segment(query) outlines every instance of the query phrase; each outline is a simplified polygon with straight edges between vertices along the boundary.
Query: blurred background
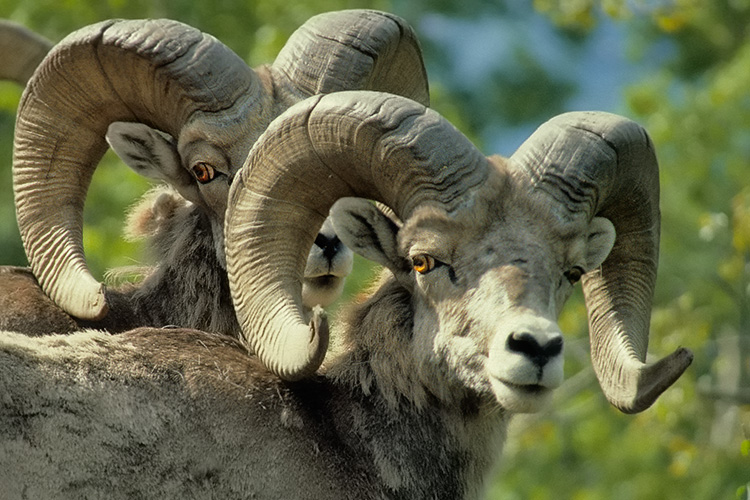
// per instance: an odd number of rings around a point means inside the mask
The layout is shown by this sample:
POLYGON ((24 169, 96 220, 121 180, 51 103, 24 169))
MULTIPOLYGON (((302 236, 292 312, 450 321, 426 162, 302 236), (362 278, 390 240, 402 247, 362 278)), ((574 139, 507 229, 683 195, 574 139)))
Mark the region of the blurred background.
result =
MULTIPOLYGON (((348 8, 372 8, 394 12, 413 24, 424 49, 433 105, 488 154, 509 155, 541 122, 563 111, 595 109, 620 113, 641 122, 654 138, 661 166, 663 223, 660 267, 653 312, 650 353, 662 357, 681 345, 691 348, 696 355, 693 366, 650 410, 635 416, 624 416, 608 405, 599 390, 589 360, 585 309, 579 293, 569 302, 559 321, 566 335, 566 381, 547 412, 515 419, 500 467, 490 483, 489 499, 615 499, 748 499, 750 486, 750 0, 430 0, 0 0, 0 16, 23 24, 55 42, 80 27, 109 18, 173 18, 213 34, 253 66, 271 62, 293 30, 317 13, 348 8)), ((86 205, 85 252, 96 277, 110 268, 149 263, 140 245, 121 239, 125 211, 150 185, 108 153, 97 171, 86 205)), ((16 84, 0 82, 0 264, 26 265, 15 221, 11 182, 12 139, 15 113, 22 90, 16 84)), ((347 289, 348 298, 357 294, 376 270, 360 258, 347 289)))

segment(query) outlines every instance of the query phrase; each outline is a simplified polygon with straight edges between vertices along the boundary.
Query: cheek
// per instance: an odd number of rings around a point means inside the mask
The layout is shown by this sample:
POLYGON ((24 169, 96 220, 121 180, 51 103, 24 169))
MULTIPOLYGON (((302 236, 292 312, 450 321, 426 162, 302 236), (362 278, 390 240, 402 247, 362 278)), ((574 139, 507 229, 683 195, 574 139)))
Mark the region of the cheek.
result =
POLYGON ((463 386, 478 391, 488 389, 486 373, 486 366, 488 359, 486 346, 480 341, 470 336, 466 337, 458 337, 454 336, 446 339, 440 346, 443 350, 443 354, 450 377, 459 382, 463 386))
POLYGON ((433 309, 450 297, 451 286, 442 274, 442 269, 432 271, 427 275, 423 275, 417 272, 414 272, 418 288, 421 290, 420 298, 429 308, 433 309))
POLYGON ((415 312, 413 329, 412 350, 419 361, 427 361, 435 358, 435 343, 439 322, 437 315, 432 307, 424 297, 418 296, 413 299, 415 303, 414 308, 415 312))
POLYGON ((199 186, 200 193, 205 203, 209 209, 213 211, 217 219, 223 223, 226 210, 229 187, 228 183, 225 178, 221 178, 199 186))
POLYGON ((439 304, 439 311, 429 303, 428 299, 421 297, 415 308, 416 313, 414 319, 414 338, 412 344, 416 356, 432 365, 440 365, 444 368, 447 364, 453 367, 462 359, 466 359, 476 350, 476 343, 471 335, 471 329, 466 320, 464 314, 447 304, 443 303, 439 304))
POLYGON ((488 326, 469 319, 464 311, 446 311, 440 322, 440 328, 434 340, 434 348, 438 356, 442 361, 449 377, 458 381, 461 385, 479 391, 486 389, 486 365, 488 358, 488 349, 487 336, 482 334, 488 326))

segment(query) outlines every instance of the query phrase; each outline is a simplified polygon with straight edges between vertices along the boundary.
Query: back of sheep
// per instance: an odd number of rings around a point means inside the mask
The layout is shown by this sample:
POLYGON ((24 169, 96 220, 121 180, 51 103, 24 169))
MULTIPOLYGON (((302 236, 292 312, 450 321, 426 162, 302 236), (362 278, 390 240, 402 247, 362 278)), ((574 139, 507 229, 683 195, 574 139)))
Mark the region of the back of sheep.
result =
POLYGON ((114 499, 142 498, 299 498, 302 491, 308 499, 353 498, 378 498, 362 469, 365 457, 359 457, 328 429, 334 398, 314 381, 288 385, 266 372, 256 359, 248 357, 237 341, 196 331, 176 329, 140 329, 116 337, 95 331, 36 339, 0 331, 0 425, 0 480, 7 498, 76 498, 105 496, 114 499))

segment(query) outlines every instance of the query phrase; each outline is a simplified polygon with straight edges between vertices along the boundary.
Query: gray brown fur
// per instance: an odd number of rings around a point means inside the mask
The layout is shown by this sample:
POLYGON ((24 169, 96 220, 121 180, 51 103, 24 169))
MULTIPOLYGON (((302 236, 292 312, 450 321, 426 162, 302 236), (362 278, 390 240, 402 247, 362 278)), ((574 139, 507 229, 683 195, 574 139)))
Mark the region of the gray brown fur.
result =
POLYGON ((32 272, 27 268, 11 266, 0 266, 0 312, 0 330, 19 332, 34 336, 39 335, 45 335, 53 332, 62 333, 69 333, 79 328, 76 322, 59 308, 44 294, 32 272))
MULTIPOLYGON (((433 399, 419 409, 404 398, 394 401, 383 394, 395 390, 382 379, 364 393, 357 380, 370 371, 368 347, 359 345, 356 365, 335 363, 333 374, 295 383, 283 382, 269 373, 234 340, 193 330, 148 328, 111 336, 97 331, 34 339, 8 333, 0 335, 0 393, 4 394, 0 408, 0 481, 11 498, 250 498, 365 499, 476 498, 478 483, 500 451, 507 417, 493 406, 472 400, 463 407, 446 407, 433 399)), ((392 284, 352 315, 367 326, 384 318, 392 307, 408 308, 408 297, 392 284)), ((408 336, 408 325, 400 326, 408 336)), ((392 348, 404 348, 394 341, 392 348)))
POLYGON ((209 220, 205 211, 180 199, 176 194, 162 191, 161 203, 157 203, 148 195, 131 213, 128 232, 147 236, 149 251, 157 265, 146 269, 147 276, 139 283, 107 288, 107 298, 112 307, 109 314, 101 320, 89 321, 75 318, 65 313, 46 296, 28 268, 4 266, 0 275, 0 305, 4 306, 0 318, 0 329, 36 335, 69 332, 84 328, 102 329, 116 333, 142 326, 160 327, 178 325, 235 336, 240 334, 229 291, 226 272, 217 259, 209 220), (154 212, 156 205, 162 208, 154 212))

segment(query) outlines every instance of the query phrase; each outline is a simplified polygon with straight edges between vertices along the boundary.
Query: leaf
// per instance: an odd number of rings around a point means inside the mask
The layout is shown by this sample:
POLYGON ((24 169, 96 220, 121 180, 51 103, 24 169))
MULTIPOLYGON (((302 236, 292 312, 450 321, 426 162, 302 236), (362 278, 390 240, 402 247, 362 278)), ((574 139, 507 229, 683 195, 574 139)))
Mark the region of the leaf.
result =
POLYGON ((739 500, 745 500, 749 497, 747 497, 748 490, 747 485, 742 485, 744 486, 739 487, 736 492, 736 499, 739 500))
POLYGON ((741 452, 744 457, 750 457, 750 440, 745 439, 741 444, 741 452))

